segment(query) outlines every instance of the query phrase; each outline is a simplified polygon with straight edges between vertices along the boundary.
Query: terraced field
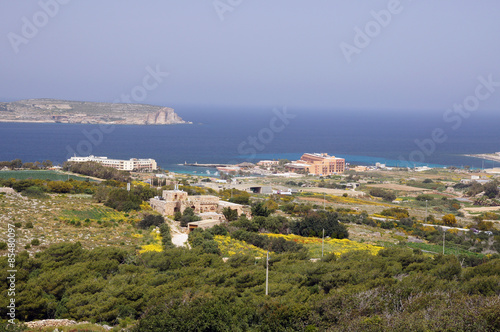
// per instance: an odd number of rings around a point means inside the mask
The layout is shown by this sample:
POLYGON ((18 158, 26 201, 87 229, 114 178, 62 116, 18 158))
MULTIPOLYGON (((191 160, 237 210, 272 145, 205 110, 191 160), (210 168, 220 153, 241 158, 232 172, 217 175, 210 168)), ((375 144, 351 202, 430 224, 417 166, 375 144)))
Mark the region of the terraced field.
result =
POLYGON ((126 215, 108 207, 104 206, 91 206, 90 208, 83 210, 63 210, 61 214, 63 218, 73 219, 77 219, 81 221, 88 219, 92 221, 98 221, 96 220, 107 221, 115 221, 122 220, 126 219, 126 215))
MULTIPOLYGON (((26 249, 31 253, 35 253, 54 243, 66 242, 80 242, 84 248, 88 249, 105 246, 117 246, 132 249, 138 249, 150 240, 149 236, 139 237, 131 236, 138 231, 134 225, 141 217, 135 212, 127 216, 121 213, 94 203, 91 197, 87 195, 58 195, 43 199, 27 199, 17 195, 0 195, 0 228, 7 229, 7 223, 16 224, 16 236, 17 248, 20 252, 26 249), (38 239, 40 244, 36 246, 30 244, 33 239, 38 239)), ((6 232, 0 234, 0 242, 7 242, 6 232)))

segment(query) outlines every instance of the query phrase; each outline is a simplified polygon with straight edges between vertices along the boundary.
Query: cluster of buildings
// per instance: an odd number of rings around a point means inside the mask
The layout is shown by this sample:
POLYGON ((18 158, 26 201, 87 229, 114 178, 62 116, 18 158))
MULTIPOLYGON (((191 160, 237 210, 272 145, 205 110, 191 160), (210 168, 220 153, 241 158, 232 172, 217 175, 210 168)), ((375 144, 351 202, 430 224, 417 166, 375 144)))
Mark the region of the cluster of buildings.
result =
POLYGON ((208 228, 221 223, 226 220, 221 211, 225 208, 230 208, 237 211, 238 215, 244 214, 248 213, 243 210, 244 205, 223 201, 221 201, 218 196, 202 195, 189 196, 187 192, 178 189, 178 185, 176 185, 174 190, 164 190, 161 197, 156 197, 150 200, 149 202, 152 208, 163 215, 172 216, 177 212, 183 213, 185 209, 189 207, 193 209, 194 213, 201 217, 202 221, 193 222, 188 224, 189 230, 199 227, 204 228, 208 228))
POLYGON ((158 169, 156 161, 153 159, 143 159, 131 158, 130 160, 110 159, 106 157, 99 157, 91 155, 86 157, 80 157, 74 156, 67 160, 69 162, 96 162, 104 166, 108 167, 112 167, 119 170, 130 171, 153 171, 158 169))
POLYGON ((334 156, 330 156, 325 153, 306 153, 302 155, 300 160, 290 163, 286 164, 285 167, 287 169, 295 172, 300 171, 316 175, 325 176, 344 173, 345 169, 345 159, 341 158, 337 158, 334 156))

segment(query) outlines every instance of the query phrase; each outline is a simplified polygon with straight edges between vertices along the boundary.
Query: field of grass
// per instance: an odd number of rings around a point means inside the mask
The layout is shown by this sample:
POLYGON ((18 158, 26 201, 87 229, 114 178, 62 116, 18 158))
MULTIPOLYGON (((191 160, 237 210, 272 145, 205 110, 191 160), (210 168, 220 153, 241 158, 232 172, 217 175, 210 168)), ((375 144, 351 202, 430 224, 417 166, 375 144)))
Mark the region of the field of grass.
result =
MULTIPOLYGON (((5 179, 13 178, 19 180, 31 179, 54 180, 59 180, 63 181, 68 180, 68 175, 61 172, 56 171, 44 170, 20 170, 18 171, 0 171, 0 178, 5 179)), ((74 175, 69 175, 69 178, 76 180, 84 181, 88 178, 74 175)))
POLYGON ((126 219, 125 214, 117 211, 111 208, 104 206, 92 206, 88 209, 82 210, 63 210, 61 214, 62 218, 75 219, 82 221, 87 219, 96 221, 99 220, 104 221, 115 220, 126 219))

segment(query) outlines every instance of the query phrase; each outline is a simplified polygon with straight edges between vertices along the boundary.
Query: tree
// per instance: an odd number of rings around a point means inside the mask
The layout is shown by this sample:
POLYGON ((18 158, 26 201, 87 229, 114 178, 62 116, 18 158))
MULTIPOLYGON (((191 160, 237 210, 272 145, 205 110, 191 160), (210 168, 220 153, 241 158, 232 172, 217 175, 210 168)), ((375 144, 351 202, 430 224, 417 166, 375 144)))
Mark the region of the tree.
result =
POLYGON ((312 213, 305 217, 300 221, 292 223, 290 228, 292 233, 298 235, 310 237, 321 237, 324 229, 326 236, 339 239, 348 238, 349 235, 346 227, 338 222, 339 216, 336 212, 332 213, 330 212, 326 213, 312 213))
POLYGON ((168 249, 173 248, 175 247, 173 243, 172 242, 171 230, 169 225, 165 223, 162 223, 159 228, 161 236, 162 236, 162 242, 164 249, 168 249))
POLYGON ((287 234, 290 224, 289 220, 283 216, 273 216, 265 217, 260 216, 252 219, 259 225, 259 230, 265 230, 266 232, 275 233, 287 234))
POLYGON ((434 200, 434 197, 432 195, 426 194, 421 194, 416 197, 417 202, 418 201, 430 201, 434 200))
POLYGON ((35 167, 34 168, 34 163, 32 162, 27 162, 23 164, 22 167, 26 169, 34 169, 35 167))
POLYGON ((237 220, 238 216, 238 213, 236 209, 232 209, 228 207, 227 207, 223 209, 222 212, 225 217, 227 221, 232 221, 237 220))
POLYGON ((75 162, 65 162, 62 169, 85 175, 92 176, 107 180, 112 179, 119 181, 126 182, 130 181, 130 173, 125 171, 118 170, 114 168, 110 167, 106 167, 96 162, 85 162, 81 163, 75 162))
POLYGON ((279 208, 278 204, 272 199, 270 199, 265 201, 264 206, 272 213, 278 209, 279 208))
POLYGON ((9 161, 0 161, 0 169, 4 169, 2 168, 6 167, 10 168, 11 166, 11 162, 9 161))
POLYGON ((471 197, 475 196, 483 191, 483 186, 479 183, 475 181, 473 181, 470 186, 467 192, 467 195, 471 196, 471 197))
POLYGON ((182 217, 182 213, 180 211, 176 211, 174 214, 174 220, 176 221, 180 221, 182 217))
POLYGON ((245 214, 242 214, 239 218, 238 220, 232 222, 231 225, 232 226, 240 228, 250 232, 257 232, 259 228, 259 225, 255 222, 255 218, 251 220, 248 219, 245 214))
POLYGON ((162 225, 166 222, 165 221, 163 216, 159 215, 147 214, 137 225, 137 227, 143 229, 147 229, 152 226, 158 226, 162 225))
POLYGON ((396 195, 391 191, 386 190, 379 188, 372 188, 369 193, 370 195, 383 198, 383 200, 388 201, 394 201, 392 200, 396 199, 396 195))
POLYGON ((492 199, 496 197, 499 193, 498 184, 496 181, 493 181, 486 183, 483 187, 485 194, 488 198, 492 199))
POLYGON ((259 216, 268 217, 271 213, 268 209, 263 202, 258 202, 251 207, 251 213, 253 217, 259 216))
POLYGON ((99 203, 102 203, 106 201, 107 198, 110 191, 108 187, 102 185, 96 188, 94 195, 94 199, 99 203))
POLYGON ((443 215, 442 220, 444 225, 447 226, 455 226, 456 224, 456 219, 455 215, 451 214, 448 214, 444 216, 443 215))
POLYGON ((124 189, 114 189, 109 192, 106 202, 104 204, 119 211, 123 211, 127 212, 131 210, 140 210, 141 199, 124 189))
POLYGON ((186 227, 189 222, 192 222, 201 220, 202 219, 194 214, 194 210, 190 207, 187 207, 184 211, 182 216, 180 220, 180 223, 181 227, 186 227))
POLYGON ((23 164, 21 159, 15 159, 11 161, 11 166, 10 166, 12 169, 17 168, 21 168, 23 164))

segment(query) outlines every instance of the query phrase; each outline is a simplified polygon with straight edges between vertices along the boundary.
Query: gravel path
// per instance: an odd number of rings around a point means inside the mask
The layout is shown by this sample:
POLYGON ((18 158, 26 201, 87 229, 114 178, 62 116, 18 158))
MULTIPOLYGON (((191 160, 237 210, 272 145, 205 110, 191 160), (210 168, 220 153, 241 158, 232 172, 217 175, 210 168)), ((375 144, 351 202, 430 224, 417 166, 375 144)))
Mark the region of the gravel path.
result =
POLYGON ((172 242, 175 246, 179 247, 183 247, 187 244, 189 248, 189 245, 187 242, 188 238, 188 234, 185 233, 180 230, 179 225, 178 225, 174 223, 170 223, 172 238, 172 242))

